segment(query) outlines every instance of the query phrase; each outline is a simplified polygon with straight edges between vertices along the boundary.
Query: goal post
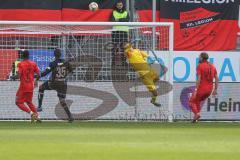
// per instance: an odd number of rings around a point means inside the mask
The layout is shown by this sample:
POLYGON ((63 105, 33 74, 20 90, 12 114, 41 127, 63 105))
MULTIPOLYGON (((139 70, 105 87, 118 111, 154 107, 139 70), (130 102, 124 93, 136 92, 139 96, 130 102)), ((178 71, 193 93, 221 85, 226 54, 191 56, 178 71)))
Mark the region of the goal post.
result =
MULTIPOLYGON (((173 43, 173 23, 151 22, 63 22, 41 21, 0 21, 0 94, 1 98, 0 105, 0 120, 23 119, 29 119, 28 115, 20 111, 15 104, 15 95, 20 81, 11 78, 12 74, 16 74, 16 66, 21 60, 21 51, 27 49, 30 53, 30 59, 37 63, 42 72, 54 58, 53 51, 56 48, 61 48, 63 55, 61 57, 71 62, 75 69, 73 73, 68 76, 67 102, 75 119, 106 120, 136 120, 173 121, 173 69, 172 65, 173 43), (146 52, 149 54, 148 61, 152 68, 156 69, 160 76, 160 81, 156 83, 160 95, 157 100, 162 104, 161 108, 154 107, 150 102, 151 95, 141 81, 139 76, 129 64, 123 52, 123 44, 127 42, 132 43, 134 47, 146 52)), ((57 95, 55 91, 45 91, 43 103, 43 110, 40 114, 41 118, 51 120, 61 120, 67 118, 58 101, 57 95)), ((33 102, 37 105, 37 99, 38 89, 34 90, 33 102)), ((41 79, 41 83, 49 79, 49 75, 41 79)))

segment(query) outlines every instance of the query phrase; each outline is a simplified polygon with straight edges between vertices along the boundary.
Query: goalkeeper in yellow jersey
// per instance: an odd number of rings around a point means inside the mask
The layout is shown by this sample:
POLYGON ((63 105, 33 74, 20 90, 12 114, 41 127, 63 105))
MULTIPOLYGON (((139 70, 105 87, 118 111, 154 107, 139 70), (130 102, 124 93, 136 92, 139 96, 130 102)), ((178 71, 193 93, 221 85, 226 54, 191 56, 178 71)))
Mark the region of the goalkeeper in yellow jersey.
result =
POLYGON ((145 52, 138 49, 134 49, 130 43, 128 43, 124 45, 124 53, 129 62, 133 68, 139 75, 142 81, 142 82, 148 89, 152 94, 151 103, 160 108, 161 104, 157 103, 156 100, 158 94, 157 92, 157 88, 155 84, 159 79, 159 75, 158 75, 156 70, 150 67, 150 66, 147 61, 148 54, 145 52))

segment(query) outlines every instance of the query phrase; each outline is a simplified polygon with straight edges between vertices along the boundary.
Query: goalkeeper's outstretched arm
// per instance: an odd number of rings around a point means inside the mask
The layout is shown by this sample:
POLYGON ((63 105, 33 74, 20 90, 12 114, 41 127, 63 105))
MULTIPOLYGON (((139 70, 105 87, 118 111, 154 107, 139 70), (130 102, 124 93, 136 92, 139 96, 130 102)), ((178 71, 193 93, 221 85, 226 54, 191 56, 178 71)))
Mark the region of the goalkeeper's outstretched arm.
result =
POLYGON ((149 54, 147 52, 140 50, 141 54, 145 60, 146 59, 147 59, 148 56, 149 58, 149 54))

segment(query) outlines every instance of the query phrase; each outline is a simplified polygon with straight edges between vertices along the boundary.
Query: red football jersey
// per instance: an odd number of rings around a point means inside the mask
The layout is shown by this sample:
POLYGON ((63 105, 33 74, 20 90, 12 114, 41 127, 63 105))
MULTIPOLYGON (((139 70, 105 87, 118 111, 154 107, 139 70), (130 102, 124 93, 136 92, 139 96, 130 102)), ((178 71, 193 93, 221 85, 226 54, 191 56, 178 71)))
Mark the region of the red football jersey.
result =
POLYGON ((33 92, 34 86, 34 73, 38 74, 39 76, 40 72, 40 71, 36 63, 32 61, 28 60, 25 60, 21 62, 18 65, 18 72, 20 76, 20 85, 19 90, 23 91, 24 92, 33 92))
POLYGON ((200 84, 199 83, 199 88, 209 88, 209 89, 213 87, 214 77, 216 76, 217 72, 216 68, 210 63, 206 61, 205 61, 201 63, 200 63, 197 68, 197 75, 201 75, 200 84))

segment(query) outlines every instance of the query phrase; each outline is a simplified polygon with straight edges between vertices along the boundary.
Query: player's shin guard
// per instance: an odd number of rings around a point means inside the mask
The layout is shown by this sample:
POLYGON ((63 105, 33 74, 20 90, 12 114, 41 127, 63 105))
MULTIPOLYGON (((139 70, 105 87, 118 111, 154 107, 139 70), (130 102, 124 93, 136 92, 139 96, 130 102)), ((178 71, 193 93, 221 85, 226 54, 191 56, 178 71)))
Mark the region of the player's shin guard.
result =
POLYGON ((199 111, 200 105, 197 105, 196 102, 191 101, 190 100, 189 105, 191 109, 194 114, 194 117, 192 123, 194 123, 198 122, 198 121, 200 118, 200 112, 199 111))
POLYGON ((68 121, 70 122, 74 122, 72 121, 74 120, 72 115, 65 101, 66 100, 60 100, 60 102, 68 117, 68 121))
POLYGON ((27 104, 32 112, 34 113, 38 113, 37 112, 35 105, 32 103, 31 102, 27 103, 27 104))
POLYGON ((22 110, 28 113, 32 112, 31 111, 24 103, 18 103, 17 101, 16 105, 22 110))
POLYGON ((66 113, 68 116, 68 118, 69 122, 73 122, 73 120, 74 120, 70 111, 68 107, 66 107, 68 106, 64 107, 64 109, 66 113))
POLYGON ((190 99, 189 103, 189 107, 190 107, 192 111, 195 115, 199 112, 198 109, 196 102, 196 100, 194 100, 190 99))
POLYGON ((157 98, 157 96, 152 96, 151 101, 151 103, 155 103, 157 98))
POLYGON ((41 90, 39 90, 38 97, 38 109, 42 107, 42 103, 44 95, 44 92, 41 90))

